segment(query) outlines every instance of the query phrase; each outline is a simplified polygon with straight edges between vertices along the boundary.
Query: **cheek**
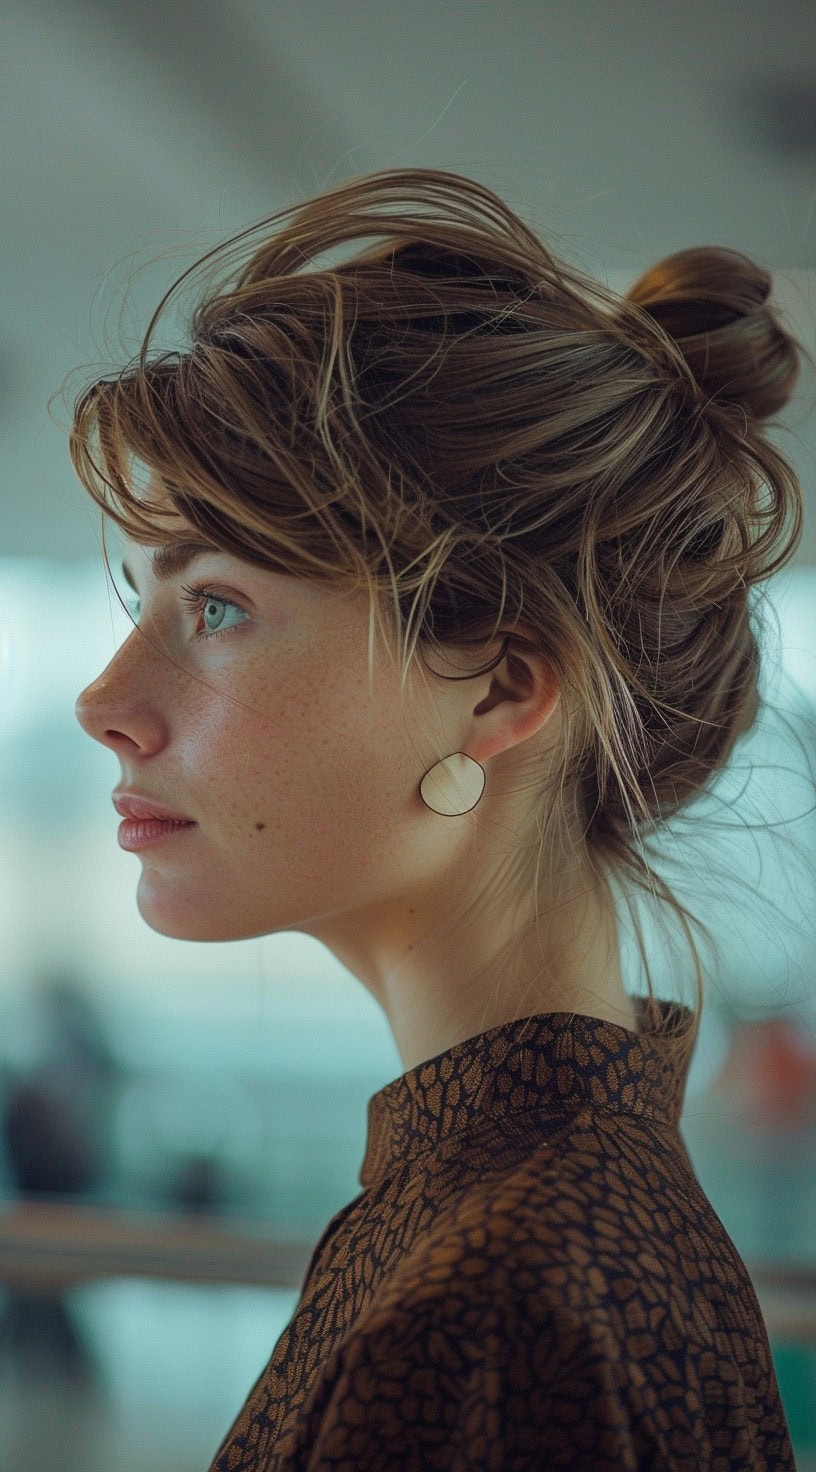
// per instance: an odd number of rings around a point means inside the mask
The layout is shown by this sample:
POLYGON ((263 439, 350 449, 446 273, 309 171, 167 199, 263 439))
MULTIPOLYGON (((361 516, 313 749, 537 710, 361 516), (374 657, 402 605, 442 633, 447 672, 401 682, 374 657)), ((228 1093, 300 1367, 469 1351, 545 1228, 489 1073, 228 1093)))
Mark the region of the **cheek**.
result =
POLYGON ((313 711, 296 730, 293 741, 287 738, 282 754, 283 802, 289 797, 297 804, 297 812, 314 837, 329 850, 354 849, 355 835, 370 845, 383 827, 392 827, 397 806, 395 788, 405 773, 389 734, 347 712, 324 709, 317 721, 313 711))
POLYGON ((325 863, 342 862, 345 854, 356 863, 383 855, 409 811, 417 757, 399 713, 386 698, 381 676, 371 697, 366 674, 341 681, 334 673, 306 673, 301 665, 297 670, 276 673, 274 688, 260 680, 198 712, 192 761, 198 778, 193 785, 203 796, 202 808, 220 822, 226 843, 249 837, 259 844, 284 842, 292 848, 320 848, 325 863))
MULTIPOLYGON (((189 875, 199 905, 201 875, 216 869, 223 879, 212 924, 225 924, 232 935, 295 927, 303 919, 326 910, 363 905, 391 894, 395 884, 412 882, 417 864, 417 840, 424 832, 420 810, 412 807, 417 756, 403 728, 385 711, 365 702, 365 682, 356 700, 331 703, 331 688, 324 689, 319 708, 300 691, 287 703, 277 688, 269 717, 227 704, 201 718, 190 790, 196 793, 205 833, 189 875)), ((258 689, 240 700, 261 708, 258 689)), ((212 890, 207 887, 207 905, 212 907, 212 890)))
POLYGON ((290 835, 299 831, 338 865, 346 860, 357 868, 380 862, 393 850, 410 809, 408 805, 414 756, 404 737, 361 704, 354 711, 323 708, 317 721, 313 709, 297 727, 292 741, 288 735, 281 749, 280 786, 274 789, 270 805, 281 823, 288 822, 290 835))

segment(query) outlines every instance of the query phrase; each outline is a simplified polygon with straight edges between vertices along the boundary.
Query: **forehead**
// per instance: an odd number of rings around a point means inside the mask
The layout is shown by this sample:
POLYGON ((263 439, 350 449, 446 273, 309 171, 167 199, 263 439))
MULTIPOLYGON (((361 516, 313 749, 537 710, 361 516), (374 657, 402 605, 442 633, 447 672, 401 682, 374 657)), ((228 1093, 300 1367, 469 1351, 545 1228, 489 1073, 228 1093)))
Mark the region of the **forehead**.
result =
MULTIPOLYGON (((148 482, 143 499, 143 503, 160 511, 159 524, 162 536, 175 539, 180 537, 201 538, 201 534, 173 504, 167 488, 154 477, 148 482)), ((153 548, 147 548, 147 552, 152 552, 153 548)))
POLYGON ((183 571, 197 551, 219 550, 206 542, 201 533, 173 506, 166 487, 152 471, 148 482, 139 498, 142 504, 160 509, 163 513, 160 519, 162 538, 161 543, 147 544, 133 541, 122 532, 117 536, 118 554, 127 580, 132 584, 132 574, 136 569, 140 574, 151 573, 161 581, 183 571))
POLYGON ((142 578, 152 575, 160 583, 184 572, 197 555, 220 550, 213 544, 204 539, 201 533, 182 517, 176 514, 161 524, 169 540, 148 544, 138 543, 121 533, 116 539, 116 558, 121 564, 126 581, 135 589, 134 574, 142 578))

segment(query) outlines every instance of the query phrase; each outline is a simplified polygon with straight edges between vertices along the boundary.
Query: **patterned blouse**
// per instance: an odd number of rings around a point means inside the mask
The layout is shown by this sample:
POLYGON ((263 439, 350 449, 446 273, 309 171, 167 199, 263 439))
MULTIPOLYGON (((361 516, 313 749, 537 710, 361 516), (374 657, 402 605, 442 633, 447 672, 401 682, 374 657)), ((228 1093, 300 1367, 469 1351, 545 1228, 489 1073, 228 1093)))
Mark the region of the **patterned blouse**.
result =
POLYGON ((332 1218, 316 1246, 292 1317, 210 1467, 214 1472, 604 1472, 796 1472, 762 1313, 744 1262, 696 1178, 679 1129, 688 1065, 674 1070, 660 1045, 687 1008, 661 1000, 651 1022, 647 999, 638 998, 639 1032, 587 1015, 557 1012, 515 1020, 463 1041, 387 1084, 369 1100, 367 1141, 359 1179, 364 1190, 332 1218))

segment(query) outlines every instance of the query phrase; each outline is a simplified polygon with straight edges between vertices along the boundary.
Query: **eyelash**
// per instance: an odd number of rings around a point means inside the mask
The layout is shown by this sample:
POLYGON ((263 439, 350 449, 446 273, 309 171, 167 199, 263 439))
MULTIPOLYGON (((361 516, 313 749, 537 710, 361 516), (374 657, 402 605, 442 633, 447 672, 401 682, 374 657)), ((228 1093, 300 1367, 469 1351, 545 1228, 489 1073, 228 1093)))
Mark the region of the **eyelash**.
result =
MULTIPOLYGON (((225 598, 217 594, 208 585, 182 585, 181 601, 189 606, 197 616, 202 612, 207 603, 214 601, 225 607, 231 607, 243 613, 248 618, 247 611, 239 604, 233 600, 225 598)), ((233 628, 209 631, 195 635, 199 639, 209 640, 232 633, 233 628)), ((127 603, 128 610, 132 611, 133 597, 127 603)), ((133 595, 137 602, 139 596, 133 595)))
MULTIPOLYGON (((200 614, 208 602, 214 601, 225 607, 231 607, 245 614, 246 610, 232 600, 222 597, 205 585, 182 585, 182 602, 186 603, 196 614, 200 614)), ((233 628, 221 630, 207 631, 196 635, 197 638, 207 640, 214 639, 233 632, 233 628)))

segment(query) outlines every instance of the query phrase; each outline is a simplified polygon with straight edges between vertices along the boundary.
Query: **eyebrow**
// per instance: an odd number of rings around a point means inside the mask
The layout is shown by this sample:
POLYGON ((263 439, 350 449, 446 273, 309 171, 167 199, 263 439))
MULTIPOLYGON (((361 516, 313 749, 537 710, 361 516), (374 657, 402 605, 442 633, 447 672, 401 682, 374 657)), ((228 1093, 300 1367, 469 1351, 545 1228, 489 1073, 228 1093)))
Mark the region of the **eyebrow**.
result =
MULTIPOLYGON (((152 556, 152 566, 153 574, 158 581, 165 582, 187 570, 194 560, 208 553, 217 553, 222 550, 212 544, 194 540, 185 540, 159 547, 152 556)), ((138 592, 133 573, 127 563, 123 561, 122 572, 125 579, 134 592, 138 592)))

